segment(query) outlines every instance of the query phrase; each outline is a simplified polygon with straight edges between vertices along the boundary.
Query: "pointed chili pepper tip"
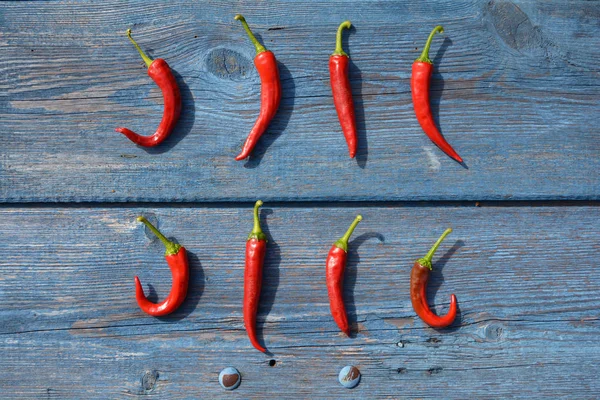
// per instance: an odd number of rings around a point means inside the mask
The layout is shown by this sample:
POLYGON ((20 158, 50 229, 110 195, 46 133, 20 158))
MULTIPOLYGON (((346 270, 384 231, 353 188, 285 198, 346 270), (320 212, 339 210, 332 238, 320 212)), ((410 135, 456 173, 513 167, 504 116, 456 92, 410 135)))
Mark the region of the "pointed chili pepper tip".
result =
POLYGON ((259 342, 253 342, 255 343, 251 343, 255 349, 259 350, 260 352, 265 353, 267 352, 266 348, 265 348, 258 343, 259 342))
POLYGON ((360 221, 362 221, 363 217, 361 215, 357 215, 345 234, 337 241, 333 244, 337 247, 340 248, 346 252, 348 251, 348 241, 353 232, 360 221))
POLYGON ((247 240, 255 239, 258 240, 266 240, 266 236, 263 232, 260 226, 259 209, 263 204, 263 200, 257 200, 254 206, 253 215, 254 224, 253 229, 249 235, 247 240))
POLYGON ((144 223, 159 239, 165 246, 166 250, 165 252, 165 256, 173 255, 178 253, 182 246, 176 243, 169 240, 153 225, 143 216, 137 217, 137 221, 144 223))
POLYGON ((415 60, 415 62, 423 62, 427 63, 432 64, 432 62, 429 58, 429 50, 435 33, 440 33, 441 35, 444 31, 443 27, 438 25, 431 32, 424 47, 420 57, 415 60))
POLYGON ((331 55, 340 55, 344 56, 349 57, 348 54, 343 51, 342 46, 342 33, 344 29, 350 29, 352 25, 350 21, 346 20, 339 25, 336 36, 336 47, 334 53, 331 55))
POLYGON ((437 249, 446 236, 452 232, 452 228, 448 228, 442 234, 424 257, 417 260, 418 263, 426 267, 431 270, 432 270, 432 258, 437 249))

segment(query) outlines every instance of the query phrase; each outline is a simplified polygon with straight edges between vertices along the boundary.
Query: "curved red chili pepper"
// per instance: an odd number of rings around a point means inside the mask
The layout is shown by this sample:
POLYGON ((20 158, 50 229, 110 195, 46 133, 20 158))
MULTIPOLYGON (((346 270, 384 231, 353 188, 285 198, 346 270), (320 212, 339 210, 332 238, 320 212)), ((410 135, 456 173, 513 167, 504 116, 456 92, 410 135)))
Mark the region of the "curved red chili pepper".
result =
POLYGON ((140 54, 148 68, 148 74, 162 91, 164 102, 164 109, 162 119, 155 133, 149 136, 142 136, 126 128, 120 127, 115 130, 121 133, 128 137, 131 141, 139 145, 147 147, 157 146, 167 138, 172 130, 175 126, 179 117, 181 109, 181 95, 176 81, 167 63, 162 59, 153 60, 145 54, 131 36, 131 29, 127 29, 127 35, 140 54))
POLYGON ((243 311, 245 327, 251 343, 256 349, 262 352, 266 352, 266 349, 259 344, 256 335, 256 316, 259 304, 262 282, 262 274, 263 264, 266 252, 266 236, 261 230, 259 218, 259 208, 263 203, 260 199, 255 203, 254 210, 254 227, 248 237, 246 244, 244 281, 244 290, 243 311))
POLYGON ((276 114, 281 98, 281 86, 277 64, 274 54, 259 43, 251 31, 243 15, 237 14, 234 19, 240 20, 249 37, 256 49, 256 55, 254 60, 255 66, 259 74, 261 81, 261 106, 259 115, 243 146, 241 153, 234 159, 239 161, 248 157, 257 143, 259 139, 266 130, 270 122, 276 114))
POLYGON ((344 236, 334 243, 329 252, 326 262, 326 281, 328 292, 331 313, 340 330, 350 337, 350 331, 343 299, 343 285, 344 273, 346 265, 348 246, 348 241, 355 228, 362 219, 362 215, 358 215, 350 226, 344 236))
POLYGON ((349 67, 349 56, 342 50, 342 32, 344 28, 350 29, 351 25, 350 21, 344 21, 338 28, 336 39, 336 48, 334 52, 330 57, 329 62, 330 79, 334 103, 338 116, 342 130, 347 142, 350 158, 354 158, 356 153, 357 143, 357 137, 354 107, 349 77, 348 75, 349 67))
POLYGON ((433 255, 443 240, 453 230, 449 228, 440 237, 426 255, 426 256, 417 260, 412 268, 410 282, 410 293, 413 308, 419 317, 428 325, 435 328, 443 328, 452 324, 456 316, 457 310, 457 300, 454 294, 451 295, 450 308, 446 315, 441 317, 434 314, 430 309, 427 302, 426 290, 430 272, 432 268, 432 259, 433 255))
POLYGON ((152 303, 146 298, 139 278, 135 275, 136 295, 136 299, 140 308, 149 315, 156 316, 163 316, 171 313, 177 309, 184 301, 187 293, 189 278, 189 270, 186 249, 182 246, 169 240, 159 231, 145 218, 141 216, 136 219, 142 222, 162 241, 166 248, 165 257, 172 274, 172 285, 170 293, 165 300, 160 303, 152 303))
POLYGON ((462 159, 444 138, 435 125, 430 108, 429 97, 430 80, 433 72, 433 66, 432 62, 429 58, 429 50, 434 34, 437 32, 443 33, 443 28, 437 25, 430 34, 421 55, 413 64, 412 68, 411 85, 413 104, 417 119, 423 130, 432 141, 436 145, 449 156, 455 160, 462 163, 462 159))

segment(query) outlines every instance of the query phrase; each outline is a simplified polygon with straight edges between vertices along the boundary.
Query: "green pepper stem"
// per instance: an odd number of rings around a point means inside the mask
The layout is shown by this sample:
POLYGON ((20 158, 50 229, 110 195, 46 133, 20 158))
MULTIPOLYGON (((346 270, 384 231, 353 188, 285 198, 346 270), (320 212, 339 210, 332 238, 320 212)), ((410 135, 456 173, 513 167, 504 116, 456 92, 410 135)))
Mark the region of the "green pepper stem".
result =
POLYGON ((416 59, 416 62, 423 62, 427 63, 432 64, 432 62, 429 58, 429 51, 431 43, 436 32, 437 33, 443 33, 444 31, 443 27, 441 26, 436 26, 432 31, 429 36, 420 57, 416 59))
POLYGON ((260 226, 259 209, 263 204, 262 200, 258 200, 255 204, 253 213, 254 223, 253 229, 249 235, 247 240, 253 239, 262 240, 266 240, 266 236, 263 232, 260 226))
POLYGON ((149 67, 153 60, 144 53, 140 47, 135 41, 132 37, 131 35, 132 31, 129 28, 126 32, 129 39, 133 44, 138 51, 140 55, 144 61, 147 67, 149 67))
POLYGON ((245 19, 241 14, 237 14, 234 18, 235 20, 239 20, 242 24, 249 37, 251 41, 254 45, 256 49, 256 53, 257 55, 263 52, 264 52, 268 50, 261 44, 258 41, 250 29, 245 19))
POLYGON ((343 51, 342 46, 342 34, 344 29, 350 29, 352 25, 350 21, 346 20, 346 21, 342 22, 338 28, 336 36, 336 47, 334 53, 331 55, 337 55, 348 56, 348 54, 343 51))
POLYGON ((169 240, 155 227, 143 216, 140 216, 136 219, 140 222, 144 223, 160 240, 164 244, 166 249, 165 256, 177 254, 182 246, 169 240))
POLYGON ((346 253, 348 250, 348 241, 353 232, 360 221, 362 221, 362 216, 358 214, 346 232, 343 237, 342 237, 337 241, 336 241, 334 245, 339 248, 343 249, 346 253))
POLYGON ((418 260, 419 263, 427 267, 431 270, 432 268, 432 258, 434 254, 446 236, 452 232, 452 228, 447 228, 431 248, 427 254, 422 258, 418 260))

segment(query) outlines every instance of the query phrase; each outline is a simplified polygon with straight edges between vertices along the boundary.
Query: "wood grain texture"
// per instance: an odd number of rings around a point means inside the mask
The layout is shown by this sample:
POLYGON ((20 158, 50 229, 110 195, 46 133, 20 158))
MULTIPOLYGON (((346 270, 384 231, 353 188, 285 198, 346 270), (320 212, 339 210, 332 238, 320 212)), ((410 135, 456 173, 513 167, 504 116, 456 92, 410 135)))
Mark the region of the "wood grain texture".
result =
POLYGON ((0 208, 0 236, 4 242, 0 272, 0 398, 94 399, 144 397, 178 399, 217 398, 479 398, 547 397, 556 398, 596 398, 600 390, 599 346, 600 270, 596 259, 600 246, 599 207, 325 207, 263 206, 261 220, 269 239, 259 320, 259 336, 273 354, 266 356, 251 348, 244 331, 241 311, 244 241, 251 227, 251 206, 236 208, 189 207, 97 208, 73 207, 64 208, 10 207, 0 208), (176 238, 191 254, 191 280, 188 300, 174 316, 158 319, 144 315, 135 304, 133 276, 138 273, 145 288, 152 288, 155 298, 162 299, 170 288, 170 274, 162 256, 163 248, 134 217, 146 214, 167 236, 176 238), (460 320, 449 329, 438 331, 426 327, 413 313, 408 295, 410 269, 414 260, 423 255, 440 233, 448 226, 455 228, 437 254, 428 294, 438 313, 446 311, 450 292, 458 295, 460 320), (353 338, 342 338, 330 316, 324 278, 324 262, 328 249, 358 212, 365 216, 350 243, 345 293, 350 319, 358 334, 353 338), (237 367, 243 375, 241 387, 228 394, 218 385, 218 372, 227 365, 237 367), (337 383, 337 373, 346 364, 354 364, 362 371, 361 385, 350 391, 337 383))
POLYGON ((428 398, 597 398, 600 392, 599 293, 600 210, 597 202, 542 203, 537 200, 600 200, 598 116, 600 44, 597 33, 600 9, 595 1, 484 0, 386 1, 63 1, 48 2, 0 2, 0 226, 4 254, 0 262, 0 399, 212 398, 428 398), (243 12, 256 34, 278 57, 283 88, 281 109, 249 162, 233 161, 258 113, 260 81, 253 65, 254 50, 233 14, 243 12), (174 70, 183 95, 183 111, 179 126, 163 147, 151 150, 137 147, 113 130, 121 125, 146 134, 154 131, 162 113, 162 98, 124 32, 128 27, 150 56, 165 58, 174 70), (137 274, 153 300, 163 299, 171 285, 162 245, 134 219, 141 213, 189 249, 192 277, 187 301, 174 316, 154 319, 142 313, 135 302, 133 276, 137 274), (258 327, 259 338, 272 353, 264 356, 249 345, 241 314, 244 242, 251 226, 251 202, 259 198, 266 201, 261 217, 269 242, 258 327), (442 132, 467 163, 466 169, 444 156, 419 129, 410 101, 409 70, 432 26, 442 24, 447 32, 434 40, 433 109, 442 132), (349 54, 360 141, 357 159, 350 161, 331 99, 326 60, 334 47, 335 28, 345 18, 355 25, 343 41, 349 54), (427 327, 415 316, 408 297, 410 268, 448 225, 455 229, 437 255, 428 294, 437 313, 445 312, 451 292, 458 296, 461 317, 451 328, 439 331, 427 327), (359 211, 364 217, 351 242, 344 295, 355 337, 343 338, 330 317, 323 266, 328 249, 359 211), (239 389, 227 393, 218 385, 218 373, 226 366, 236 366, 243 376, 239 389), (362 371, 362 383, 351 391, 336 382, 339 370, 350 363, 362 371), (509 200, 490 207, 469 207, 470 200, 509 200), (109 202, 146 202, 111 206, 109 202))
POLYGON ((598 77, 600 54, 597 23, 600 13, 596 1, 471 1, 439 0, 434 2, 314 1, 174 1, 166 2, 142 0, 125 2, 0 2, 0 125, 3 139, 0 151, 0 202, 247 201, 260 197, 266 200, 409 200, 600 199, 598 116, 600 112, 598 77), (278 57, 284 92, 280 112, 248 163, 233 161, 259 109, 259 79, 252 63, 254 50, 233 15, 242 11, 257 34, 278 57), (121 124, 143 133, 152 133, 160 119, 163 100, 123 32, 131 26, 140 45, 153 57, 164 57, 174 69, 181 85, 184 107, 180 124, 166 144, 155 150, 140 149, 113 130, 121 124), (435 40, 431 52, 436 66, 432 90, 433 107, 443 134, 465 160, 468 170, 444 156, 421 131, 411 108, 409 70, 432 26, 442 23, 447 33, 435 40), (344 46, 352 57, 351 75, 360 134, 357 160, 349 160, 331 98, 326 59, 333 50, 336 27, 342 19, 350 19, 355 27, 346 37, 344 46))

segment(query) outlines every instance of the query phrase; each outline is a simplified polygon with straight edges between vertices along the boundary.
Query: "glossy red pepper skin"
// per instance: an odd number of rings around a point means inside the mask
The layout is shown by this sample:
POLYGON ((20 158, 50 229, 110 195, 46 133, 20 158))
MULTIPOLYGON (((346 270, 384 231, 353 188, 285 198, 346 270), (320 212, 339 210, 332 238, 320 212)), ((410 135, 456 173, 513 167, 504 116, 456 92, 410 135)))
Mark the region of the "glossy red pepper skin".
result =
POLYGON ((430 83, 433 70, 433 65, 428 56, 430 44, 434 34, 437 32, 443 32, 442 26, 437 26, 431 33, 421 56, 412 64, 411 87, 412 97, 415 114, 418 121, 423 130, 432 141, 436 145, 449 156, 458 162, 463 163, 462 159, 441 134, 436 126, 431 112, 429 95, 430 83))
POLYGON ((181 109, 181 98, 180 91, 175 78, 169 66, 165 60, 159 59, 152 60, 144 54, 137 44, 131 37, 131 30, 128 30, 128 36, 142 56, 148 67, 147 73, 161 90, 163 96, 164 106, 162 119, 155 133, 149 136, 143 136, 123 127, 116 128, 116 131, 122 133, 133 142, 141 146, 148 147, 153 147, 158 145, 166 139, 174 128, 180 115, 181 109))
POLYGON ((152 230, 166 246, 166 251, 165 258, 172 274, 172 286, 169 295, 161 303, 153 303, 148 300, 145 295, 139 278, 135 275, 136 297, 137 303, 142 310, 148 314, 156 317, 168 315, 178 309, 186 298, 189 281, 189 267, 186 249, 178 244, 170 241, 142 216, 137 219, 142 222, 152 230))
POLYGON ((341 43, 341 31, 345 28, 349 29, 351 25, 349 21, 344 21, 338 29, 336 44, 336 50, 330 57, 329 61, 330 81, 334 103, 340 124, 348 146, 350 158, 354 158, 356 153, 357 145, 357 132, 354 106, 349 76, 349 56, 342 50, 341 43))
POLYGON ((246 242, 246 261, 244 277, 244 305, 243 310, 245 327, 247 331, 251 344, 257 349, 263 353, 267 350, 259 344, 256 334, 256 318, 259 302, 262 284, 262 271, 266 250, 266 240, 251 239, 246 242))
POLYGON ((435 328, 443 328, 452 324, 456 317, 457 311, 457 298, 453 293, 451 296, 450 305, 448 313, 443 316, 437 316, 431 311, 428 305, 426 293, 427 285, 432 266, 431 261, 433 254, 445 236, 452 231, 448 228, 425 257, 416 261, 413 266, 410 279, 410 295, 413 308, 419 317, 428 325, 435 328))
POLYGON ((277 61, 273 53, 259 44, 250 30, 243 16, 237 14, 235 19, 240 20, 256 48, 257 54, 254 59, 254 63, 261 80, 261 106, 259 115, 245 142, 239 155, 235 157, 235 160, 243 160, 249 156, 274 117, 279 107, 281 96, 281 85, 277 63, 277 61))
POLYGON ((350 337, 350 332, 347 317, 347 315, 343 299, 343 281, 347 258, 347 252, 333 244, 328 254, 326 264, 326 280, 328 293, 330 304, 330 310, 333 318, 340 330, 350 337))
POLYGON ((264 204, 260 200, 255 203, 254 212, 254 229, 250 234, 246 243, 245 260, 243 312, 245 328, 251 343, 256 349, 264 353, 267 350, 259 344, 256 334, 256 317, 259 305, 262 283, 263 266, 266 253, 267 242, 266 237, 260 228, 258 216, 258 208, 264 204))
POLYGON ((136 294, 136 300, 141 309, 148 314, 154 316, 162 316, 170 314, 179 308, 186 298, 189 279, 189 269, 186 249, 182 246, 176 254, 165 257, 171 271, 173 280, 171 290, 166 299, 158 304, 150 302, 145 296, 139 277, 135 276, 136 294))
POLYGON ((349 238, 358 223, 362 220, 362 216, 358 215, 344 236, 334 243, 329 252, 326 261, 326 282, 330 305, 330 310, 333 318, 341 331, 350 337, 350 330, 343 298, 343 282, 347 259, 348 243, 349 238))

